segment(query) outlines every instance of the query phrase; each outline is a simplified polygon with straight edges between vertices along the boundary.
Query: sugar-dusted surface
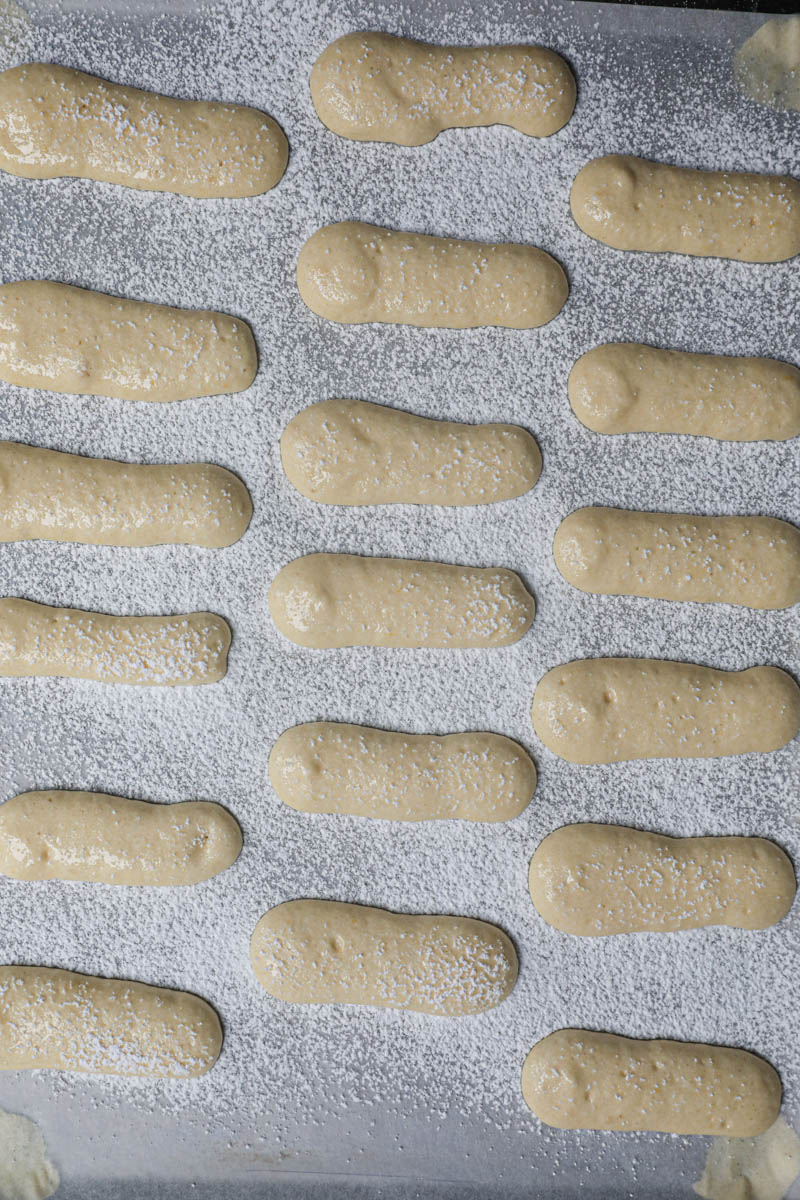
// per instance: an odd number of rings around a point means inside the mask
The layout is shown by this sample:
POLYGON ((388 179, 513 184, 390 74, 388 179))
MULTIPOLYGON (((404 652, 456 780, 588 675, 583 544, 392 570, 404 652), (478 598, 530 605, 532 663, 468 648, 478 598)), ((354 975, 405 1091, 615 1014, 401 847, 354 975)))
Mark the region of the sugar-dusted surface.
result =
POLYGON ((219 1054, 222 1038, 219 1020, 207 1003, 195 995, 121 979, 97 978, 74 972, 44 967, 5 965, 0 969, 0 1069, 7 1071, 41 1068, 140 1077, 192 1078, 208 1072, 219 1054))
POLYGON ((733 1048, 664 1040, 638 1040, 584 1030, 565 1029, 553 1033, 533 1048, 523 1067, 522 1086, 527 1101, 543 1121, 559 1128, 583 1128, 601 1130, 668 1130, 675 1133, 752 1137, 764 1133, 778 1117, 781 1091, 775 1069, 755 1055, 733 1048))
POLYGON ((547 324, 560 312, 568 295, 568 282, 562 267, 539 247, 508 242, 502 244, 435 236, 347 220, 322 227, 303 246, 296 265, 299 294, 313 312, 332 321, 354 324, 375 322, 457 330, 488 326, 527 329, 547 324))
POLYGON ((664 932, 723 924, 746 929, 763 929, 782 919, 792 905, 796 888, 793 866, 784 852, 769 839, 740 837, 672 838, 622 826, 584 822, 556 829, 540 845, 532 858, 529 879, 532 900, 542 917, 561 931, 582 936, 600 936, 636 932, 664 932))
POLYGON ((706 516, 656 513, 598 507, 576 510, 560 525, 554 540, 554 557, 560 572, 573 586, 592 593, 629 595, 678 601, 729 603, 760 609, 789 608, 800 602, 800 528, 769 517, 706 516))
POLYGON ((518 974, 518 960, 511 941, 497 926, 467 917, 392 913, 378 908, 326 900, 298 899, 276 906, 261 918, 253 934, 250 950, 253 969, 260 983, 272 995, 289 1003, 366 1005, 419 1012, 438 1017, 472 1017, 500 1004, 509 995, 518 974))
POLYGON ((548 49, 532 46, 456 47, 428 45, 374 32, 355 32, 327 46, 311 71, 310 88, 316 111, 328 128, 346 137, 416 146, 430 141, 446 128, 507 124, 530 136, 548 136, 566 124, 574 108, 576 92, 574 77, 563 60, 548 49))
POLYGON ((353 505, 397 503, 455 505, 495 503, 523 494, 535 485, 541 471, 541 455, 535 440, 523 427, 497 423, 480 424, 431 420, 395 408, 352 399, 334 399, 317 402, 293 417, 280 439, 281 461, 288 480, 306 497, 317 502, 353 505))
POLYGON ((159 616, 114 615, 45 605, 15 597, 0 599, 0 677, 57 677, 114 684, 150 686, 188 686, 214 683, 224 676, 231 634, 226 621, 216 614, 204 612, 159 616))
POLYGON ((3 503, 0 509, 0 541, 8 542, 37 539, 133 547, 171 543, 215 547, 231 545, 243 534, 252 515, 252 504, 246 487, 234 473, 213 464, 132 464, 60 452, 16 442, 0 442, 0 476, 3 488, 3 503))
POLYGON ((534 615, 534 601, 517 574, 505 568, 467 567, 455 564, 355 555, 312 554, 299 557, 280 571, 269 591, 269 612, 276 626, 285 637, 302 646, 321 649, 352 647, 463 649, 492 649, 519 641, 529 628, 534 615))
POLYGON ((163 402, 235 392, 249 387, 258 364, 252 334, 246 324, 220 312, 187 311, 148 302, 140 297, 122 298, 93 290, 65 286, 61 281, 21 280, 0 288, 0 378, 9 383, 75 394, 111 397, 124 400, 163 402))
POLYGON ((773 666, 759 666, 740 671, 727 672, 694 663, 627 657, 613 658, 582 658, 552 668, 537 684, 532 709, 533 728, 549 750, 573 763, 598 764, 661 758, 702 758, 771 752, 781 749, 800 732, 800 690, 789 673, 773 666))
POLYGON ((262 105, 288 131, 293 152, 281 185, 255 201, 197 201, 76 181, 31 182, 0 175, 5 228, 3 278, 55 278, 124 295, 229 312, 254 324, 261 370, 250 392, 164 407, 2 389, 2 437, 133 461, 207 461, 236 470, 251 489, 257 511, 243 540, 225 551, 165 547, 140 552, 39 543, 0 546, 0 593, 112 612, 217 611, 235 627, 228 676, 217 685, 190 689, 132 689, 61 680, 3 680, 0 731, 4 798, 29 788, 88 788, 159 800, 221 800, 243 824, 246 847, 234 868, 194 889, 138 891, 79 884, 1 882, 3 961, 39 962, 196 991, 220 1011, 227 1038, 218 1065, 200 1081, 162 1085, 53 1075, 0 1076, 0 1105, 39 1119, 69 1200, 87 1200, 86 1180, 134 1178, 206 1181, 217 1200, 224 1180, 251 1181, 267 1170, 369 1176, 362 1194, 373 1200, 381 1178, 432 1179, 434 1196, 526 1196, 536 1190, 685 1198, 705 1159, 705 1144, 662 1136, 560 1134, 540 1128, 520 1096, 520 1067, 534 1042, 567 1023, 640 1036, 716 1041, 758 1050, 782 1072, 789 1121, 800 1119, 796 1007, 800 912, 762 934, 723 929, 583 941, 556 932, 538 918, 527 894, 528 859, 547 832, 573 820, 613 821, 678 835, 769 835, 800 861, 797 743, 770 756, 581 767, 559 761, 533 737, 528 713, 535 683, 550 666, 584 655, 662 655, 734 670, 765 662, 792 668, 800 648, 796 611, 743 613, 741 609, 582 595, 560 578, 550 553, 554 531, 567 512, 586 504, 707 513, 768 514, 800 523, 795 443, 728 443, 656 436, 598 437, 573 418, 565 389, 571 362, 592 346, 618 338, 705 352, 776 356, 796 363, 797 263, 763 266, 615 252, 581 235, 567 215, 570 181, 588 158, 620 150, 686 165, 785 173, 796 169, 796 117, 760 107, 736 93, 731 53, 758 25, 755 17, 580 4, 433 3, 415 13, 391 3, 227 2, 171 20, 142 2, 106 21, 75 10, 49 14, 18 49, 2 36, 9 62, 48 58, 163 92, 262 105), (515 991, 497 1010, 460 1021, 361 1008, 299 1008, 270 1000, 249 972, 248 943, 258 918, 272 905, 299 896, 331 897, 399 910, 468 914, 507 929, 521 956, 515 991), (339 140, 317 121, 306 84, 311 65, 331 39, 362 27, 451 42, 539 41, 565 54, 579 79, 575 117, 552 139, 531 139, 506 128, 447 132, 420 150, 339 140), (348 218, 441 235, 539 244, 567 266, 572 294, 560 317, 538 331, 444 331, 326 324, 308 312, 293 287, 297 253, 317 227, 348 218), (338 509, 305 501, 282 476, 277 445, 285 423, 312 400, 351 395, 435 418, 523 423, 538 437, 545 465, 537 486, 521 499, 477 509, 338 509), (267 784, 268 749, 283 728, 308 720, 340 720, 424 733, 490 729, 518 739, 535 757, 541 778, 532 804, 509 825, 383 823, 289 812, 267 784), (520 643, 488 653, 365 649, 312 652, 283 641, 266 616, 266 591, 278 568, 311 550, 423 558, 520 570, 537 596, 537 620, 520 643))
POLYGON ((285 169, 288 156, 286 137, 269 116, 250 108, 207 101, 194 102, 156 95, 59 65, 32 62, 15 67, 0 78, 0 166, 28 179, 79 176, 147 190, 174 192, 196 197, 243 197, 263 193, 277 184, 285 169))
POLYGON ((571 190, 571 208, 575 221, 586 234, 623 251, 675 252, 761 263, 784 261, 800 253, 800 180, 767 174, 698 170, 625 155, 608 155, 592 160, 577 174, 571 190))
POLYGON ((409 821, 455 819, 499 822, 518 816, 531 800, 536 784, 536 770, 530 757, 518 743, 495 733, 476 732, 456 733, 442 737, 376 729, 339 722, 306 722, 284 731, 274 745, 269 758, 269 779, 279 799, 297 810, 318 813, 344 813, 371 818, 409 821))

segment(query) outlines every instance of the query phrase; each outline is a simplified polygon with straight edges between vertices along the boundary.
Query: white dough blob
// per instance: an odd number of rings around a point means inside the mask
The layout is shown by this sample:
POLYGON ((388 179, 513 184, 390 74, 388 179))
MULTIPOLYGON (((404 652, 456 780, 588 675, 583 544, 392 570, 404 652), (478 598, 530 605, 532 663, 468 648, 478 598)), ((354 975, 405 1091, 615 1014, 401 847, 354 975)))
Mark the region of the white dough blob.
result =
POLYGON ((767 1131, 754 1138, 713 1138, 702 1178, 693 1185, 693 1190, 705 1200, 782 1200, 800 1173, 800 1139, 784 1118, 780 1117, 767 1131))
POLYGON ((0 1110, 0 1200, 44 1200, 55 1192, 60 1183, 60 1176, 54 1165, 49 1161, 43 1137, 37 1125, 27 1117, 0 1110))
POLYGON ((800 110, 800 15, 780 16, 769 20, 736 51, 733 64, 734 75, 742 91, 756 102, 779 109, 800 110))

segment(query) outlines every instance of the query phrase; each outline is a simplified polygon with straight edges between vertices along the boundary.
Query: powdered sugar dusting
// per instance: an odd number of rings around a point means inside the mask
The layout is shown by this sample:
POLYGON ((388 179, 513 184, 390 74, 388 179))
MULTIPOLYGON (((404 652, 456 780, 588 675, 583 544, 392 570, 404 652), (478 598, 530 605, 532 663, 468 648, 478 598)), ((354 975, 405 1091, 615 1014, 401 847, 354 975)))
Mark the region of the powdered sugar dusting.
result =
POLYGON ((622 339, 711 353, 771 355, 796 362, 797 263, 762 265, 616 252, 581 235, 567 213, 571 179, 590 157, 619 151, 707 169, 796 172, 796 118, 757 106, 735 90, 730 51, 757 25, 757 18, 585 4, 506 7, 494 1, 430 4, 416 13, 383 0, 226 0, 169 17, 141 0, 105 19, 85 5, 39 20, 22 57, 60 62, 141 87, 262 107, 286 130, 292 148, 286 176, 273 191, 248 201, 194 200, 81 181, 0 179, 5 224, 3 279, 52 278, 138 299, 228 312, 253 324, 261 361, 255 386, 236 396, 151 406, 2 387, 2 437, 130 461, 218 463, 239 473, 252 492, 256 512, 243 540, 225 550, 167 546, 141 550, 35 543, 0 546, 0 594, 108 613, 220 612, 234 627, 228 676, 210 688, 111 688, 84 680, 0 680, 0 750, 4 798, 29 788, 78 787, 164 801, 221 800, 242 823, 246 847, 233 869, 197 887, 171 890, 0 881, 4 918, 0 961, 42 963, 195 991, 216 1006, 226 1028, 220 1061, 204 1079, 158 1084, 43 1073, 0 1077, 0 1104, 39 1119, 64 1177, 240 1180, 277 1170, 433 1179, 441 1196, 558 1188, 683 1196, 702 1167, 704 1146, 667 1137, 562 1134, 539 1127, 520 1095, 520 1066, 535 1041, 567 1023, 640 1036, 727 1042, 759 1051, 782 1072, 789 1120, 800 1116, 795 1004, 800 930, 798 911, 763 934, 720 929, 584 941, 550 930, 534 911, 527 890, 528 861, 541 838, 568 821, 612 821, 674 834, 770 835, 800 861, 797 743, 768 756, 585 767, 560 762, 534 738, 528 716, 535 683, 551 666, 585 655, 667 656, 734 670, 766 662, 792 669, 800 649, 796 614, 580 594, 559 576, 550 551, 557 524, 574 508, 592 504, 670 512, 769 514, 799 523, 795 444, 726 443, 651 435, 599 437, 572 417, 565 386, 572 361, 595 344, 622 339), (459 1020, 365 1008, 289 1006, 268 998, 248 967, 248 942, 259 917, 275 903, 311 895, 404 911, 470 915, 508 930, 520 954, 520 979, 508 1000, 488 1013, 459 1020), (420 150, 345 141, 328 132, 314 115, 306 79, 328 42, 354 29, 383 29, 448 44, 535 41, 566 55, 579 81, 575 116, 553 139, 535 140, 504 127, 446 132, 420 150), (566 266, 572 292, 560 316, 540 330, 438 330, 328 324, 305 309, 293 274, 300 247, 323 224, 350 219, 442 236, 539 245, 566 266), (540 442, 544 471, 534 490, 515 500, 478 508, 335 508, 304 500, 282 476, 277 443, 285 423, 310 402, 334 396, 372 400, 434 418, 522 423, 540 442), (540 779, 532 804, 509 824, 367 822, 360 818, 292 813, 267 784, 268 749, 285 727, 309 720, 337 720, 423 733, 489 729, 518 739, 536 758, 540 779), (483 652, 359 648, 312 652, 283 640, 267 618, 266 591, 279 568, 301 555, 321 551, 428 559, 518 570, 538 600, 534 626, 517 644, 483 652))

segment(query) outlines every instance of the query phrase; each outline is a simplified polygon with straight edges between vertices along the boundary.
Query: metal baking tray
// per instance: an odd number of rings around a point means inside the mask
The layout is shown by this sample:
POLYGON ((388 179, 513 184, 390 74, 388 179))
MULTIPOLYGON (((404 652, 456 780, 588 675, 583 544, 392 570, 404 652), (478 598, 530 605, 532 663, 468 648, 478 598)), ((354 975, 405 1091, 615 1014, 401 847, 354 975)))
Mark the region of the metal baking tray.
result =
POLYGON ((244 826, 245 852, 231 871, 194 889, 135 889, 0 880, 0 961, 42 963, 195 990, 218 1008, 226 1042, 215 1070, 193 1084, 37 1074, 0 1074, 0 1106, 36 1119, 63 1180, 58 1200, 266 1196, 403 1198, 686 1197, 703 1169, 707 1139, 563 1133, 541 1127, 522 1102, 518 1075, 530 1045, 565 1024, 744 1045, 772 1060, 784 1076, 786 1118, 800 1123, 797 980, 800 969, 800 912, 764 934, 725 930, 585 941, 560 935, 538 919, 527 894, 527 862, 542 836, 570 820, 612 821, 677 833, 756 833, 774 838, 800 862, 799 744, 769 756, 583 768, 559 761, 534 740, 528 713, 536 680, 553 664, 583 655, 630 654, 685 658, 731 669, 764 662, 797 668, 797 615, 580 595, 559 578, 550 551, 558 520, 583 503, 684 511, 766 513, 800 521, 795 445, 592 435, 571 416, 565 385, 571 362, 594 343, 621 338, 708 352, 765 354, 797 361, 797 263, 766 266, 618 253, 585 239, 569 218, 569 184, 582 163, 600 152, 629 151, 688 165, 797 172, 799 117, 754 104, 737 90, 731 55, 763 20, 750 15, 543 0, 420 0, 399 6, 386 0, 119 0, 48 3, 0 1, 0 66, 40 57, 175 95, 222 98, 262 106, 284 125, 292 148, 288 173, 274 192, 250 201, 198 201, 78 181, 25 181, 0 174, 1 278, 49 277, 138 298, 236 312, 252 323, 260 349, 260 375, 248 393, 160 407, 0 387, 0 436, 76 452, 141 461, 213 460, 239 472, 253 492, 256 516, 241 543, 223 552, 171 547, 134 551, 39 543, 0 546, 0 593, 118 613, 213 609, 235 629, 228 677, 203 689, 124 689, 60 680, 0 680, 0 799, 32 787, 94 788, 167 802, 201 797, 226 803, 244 826), (248 938, 260 914, 283 898, 329 896, 402 910, 465 913, 500 923, 520 950, 521 974, 512 997, 495 1011, 463 1022, 372 1010, 285 1007, 259 990, 248 968, 248 938), (542 143, 503 128, 450 132, 419 150, 343 141, 324 129, 313 112, 306 79, 315 57, 335 36, 363 27, 452 42, 539 41, 566 54, 579 78, 579 107, 566 129, 542 143), (322 223, 347 217, 446 235, 535 242, 564 262, 572 287, 565 311, 545 329, 449 331, 328 325, 303 308, 293 280, 300 245, 322 223), (540 784, 529 810, 505 826, 407 825, 299 815, 281 806, 267 783, 268 749, 284 727, 318 718, 421 731, 493 729, 520 740, 536 758, 540 784), (277 442, 287 420, 308 403, 337 394, 375 400, 433 417, 521 422, 535 432, 544 456, 543 478, 525 498, 484 509, 326 509, 296 495, 281 473, 277 442), (266 589, 280 565, 314 549, 505 565, 520 571, 538 599, 535 626, 518 645, 491 652, 305 651, 282 640, 267 618, 266 589))

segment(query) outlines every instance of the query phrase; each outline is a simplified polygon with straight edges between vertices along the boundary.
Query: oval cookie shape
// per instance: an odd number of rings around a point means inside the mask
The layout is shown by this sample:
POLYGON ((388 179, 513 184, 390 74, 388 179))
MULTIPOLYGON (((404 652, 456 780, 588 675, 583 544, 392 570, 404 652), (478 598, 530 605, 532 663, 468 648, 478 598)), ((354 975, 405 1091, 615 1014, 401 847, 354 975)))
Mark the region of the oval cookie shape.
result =
POLYGON ((193 197, 248 197, 268 191, 281 179, 288 160, 288 144, 280 127, 266 113, 244 106, 214 102, 180 100, 114 83, 74 69, 43 63, 28 63, 0 73, 0 169, 25 178, 83 177, 139 189, 171 192, 193 197))
POLYGON ((584 823, 559 828, 541 842, 530 863, 529 884, 533 904, 546 922, 565 933, 589 937, 642 932, 665 932, 719 925, 751 930, 762 930, 780 921, 791 908, 796 889, 793 867, 787 855, 775 843, 756 837, 696 837, 674 838, 620 826, 584 823))
POLYGON ((570 200, 573 217, 583 233, 616 249, 652 252, 668 252, 766 263, 787 260, 800 252, 800 182, 787 176, 697 170, 677 167, 627 155, 610 155, 592 160, 580 170, 572 186, 570 200))
POLYGON ((714 757, 776 750, 791 741, 800 729, 800 688, 786 672, 766 665, 739 671, 722 671, 690 663, 630 658, 600 658, 575 661, 549 670, 537 685, 531 710, 535 733, 552 752, 571 762, 587 764, 616 762, 635 759, 714 757))
POLYGON ((533 488, 541 472, 541 455, 535 439, 522 427, 503 424, 468 425, 460 422, 431 420, 375 404, 348 399, 323 401, 306 408, 289 422, 280 440, 281 458, 287 478, 302 495, 321 503, 347 505, 373 505, 399 503, 457 506, 484 504, 515 498, 533 488))
POLYGON ((258 366, 255 345, 250 328, 241 320, 216 312, 180 309, 125 299, 50 281, 24 281, 0 286, 0 380, 20 386, 129 400, 163 402, 242 391, 252 384, 258 366))
POLYGON ((800 435, 800 369, 774 359, 696 354, 629 343, 599 345, 579 358, 570 372, 568 387, 569 399, 576 416, 588 429, 607 434, 646 432, 703 436, 732 441, 785 440, 800 435))
POLYGON ((42 539, 63 542, 130 547, 140 547, 171 543, 216 548, 230 545, 244 534, 252 515, 252 503, 247 488, 239 478, 224 468, 204 463, 141 465, 75 455, 13 442, 0 442, 0 542, 42 539))
POLYGON ((480 47, 436 46, 386 34, 369 32, 348 34, 329 45, 316 61, 310 76, 311 96, 318 116, 329 129, 346 138, 419 146, 429 142, 445 129, 505 124, 533 137, 548 137, 567 123, 575 107, 576 87, 572 73, 560 55, 538 46, 509 45, 480 47))
POLYGON ((553 550, 557 568, 567 581, 584 592, 655 598, 669 600, 736 604, 758 609, 782 609, 800 602, 800 529, 784 521, 768 517, 706 516, 641 512, 600 507, 579 509, 563 520, 556 533, 553 550))
POLYGON ((87 679, 107 683, 158 686, 185 686, 215 683, 225 675, 231 636, 230 628, 222 617, 206 612, 161 616, 114 616, 93 612, 48 606, 16 598, 0 598, 0 677, 51 676, 87 679))
POLYGON ((121 885, 173 886, 199 883, 227 869, 238 858, 242 845, 241 829, 233 816, 218 804, 200 802, 157 804, 106 794, 76 791, 44 791, 19 794, 0 806, 0 872, 19 880, 69 880, 121 885))
POLYGON ((222 1046, 222 1030, 216 1013, 204 1000, 192 994, 120 979, 100 978, 49 967, 0 966, 0 1070, 42 1069, 142 1077, 193 1078, 204 1074, 215 1064, 222 1046))
POLYGON ((501 1003, 513 989, 518 969, 517 956, 509 937, 494 925, 465 917, 405 915, 360 905, 320 900, 297 900, 279 904, 259 920, 250 943, 251 963, 258 982, 275 998, 294 1003, 355 1004, 415 1011, 440 1016, 476 1015, 501 1003))
POLYGON ((522 1090, 525 1101, 542 1123, 558 1128, 612 1131, 642 1131, 751 1138, 765 1131, 778 1117, 782 1092, 780 1078, 772 1066, 751 1052, 722 1046, 663 1040, 641 1040, 577 1029, 556 1030, 532 1048, 522 1070, 522 1090))
POLYGON ((344 222, 323 227, 304 244, 297 262, 297 283, 302 300, 314 314, 341 323, 386 323, 457 329, 491 326, 525 329, 546 324, 560 312, 569 292, 564 270, 551 256, 536 247, 510 243, 490 244, 395 231, 359 222, 344 222))
POLYGON ((515 573, 503 568, 477 568, 422 561, 337 554, 312 554, 295 560, 280 570, 269 590, 269 611, 278 630, 291 641, 309 648, 336 648, 352 646, 459 648, 487 648, 505 645, 518 641, 533 623, 535 602, 515 573))
POLYGON ((284 731, 274 744, 269 761, 270 782, 281 800, 296 810, 314 813, 342 814, 402 821, 420 821, 454 819, 494 822, 509 820, 527 808, 536 787, 536 768, 520 745, 501 735, 489 733, 457 733, 442 737, 394 732, 342 723, 311 722, 284 731))

